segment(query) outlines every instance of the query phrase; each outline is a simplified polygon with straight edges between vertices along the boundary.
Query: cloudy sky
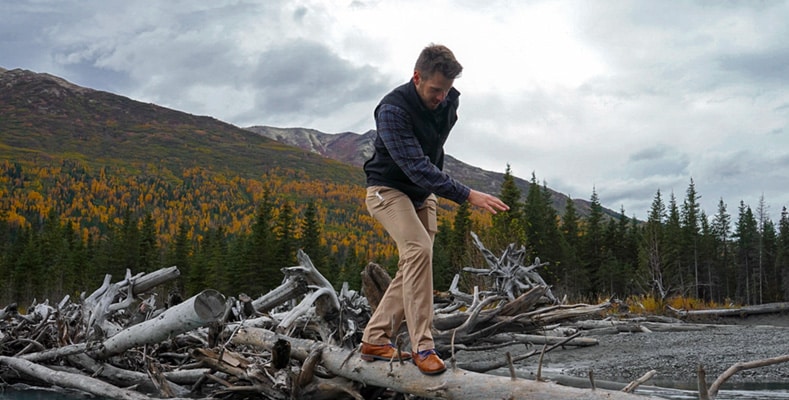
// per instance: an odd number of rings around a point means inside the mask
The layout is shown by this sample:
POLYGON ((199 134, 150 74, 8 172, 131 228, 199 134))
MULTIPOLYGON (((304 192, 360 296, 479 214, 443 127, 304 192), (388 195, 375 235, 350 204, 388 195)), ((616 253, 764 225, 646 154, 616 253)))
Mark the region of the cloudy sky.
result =
POLYGON ((447 145, 447 152, 464 162, 501 173, 509 163, 514 174, 528 180, 533 173, 550 187, 575 198, 589 199, 594 189, 604 206, 644 219, 658 189, 666 203, 673 192, 681 205, 692 179, 704 211, 713 216, 722 198, 735 220, 741 200, 755 211, 763 196, 770 218, 776 221, 789 202, 789 1, 643 1, 367 0, 152 1, 81 0, 0 0, 0 67, 25 69, 57 75, 77 84, 199 115, 208 115, 242 127, 257 125, 310 128, 329 133, 352 132, 362 133, 374 128, 372 109, 387 91, 410 78, 418 51, 433 41, 452 48, 465 70, 454 84, 462 92, 459 122, 447 145))

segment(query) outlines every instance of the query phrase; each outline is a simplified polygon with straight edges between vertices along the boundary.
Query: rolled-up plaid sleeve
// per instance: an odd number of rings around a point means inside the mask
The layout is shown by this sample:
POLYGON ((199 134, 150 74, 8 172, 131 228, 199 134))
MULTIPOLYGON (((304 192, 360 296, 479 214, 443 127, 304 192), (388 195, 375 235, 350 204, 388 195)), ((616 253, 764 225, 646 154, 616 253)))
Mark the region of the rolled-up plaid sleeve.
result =
POLYGON ((429 157, 423 152, 419 142, 413 132, 413 127, 408 113, 400 108, 392 105, 384 104, 378 109, 377 131, 391 157, 413 183, 437 195, 448 199, 460 204, 467 200, 471 189, 442 171, 430 161, 429 157))

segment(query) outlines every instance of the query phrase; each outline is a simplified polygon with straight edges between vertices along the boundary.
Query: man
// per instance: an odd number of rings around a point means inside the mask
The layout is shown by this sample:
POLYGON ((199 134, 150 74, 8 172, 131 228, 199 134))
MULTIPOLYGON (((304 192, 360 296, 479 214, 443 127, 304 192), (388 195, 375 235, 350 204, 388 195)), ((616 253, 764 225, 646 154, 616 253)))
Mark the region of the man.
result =
POLYGON ((423 49, 416 63, 412 79, 407 83, 396 88, 382 99, 374 113, 377 129, 373 156, 363 165, 367 178, 366 206, 371 215, 381 223, 397 244, 400 259, 397 272, 367 325, 362 339, 361 358, 367 361, 391 359, 397 351, 391 343, 405 318, 411 343, 411 354, 404 356, 412 359, 422 373, 430 375, 443 373, 446 368, 441 358, 436 354, 431 329, 433 318, 433 283, 432 270, 433 242, 437 229, 437 195, 461 204, 465 201, 494 213, 510 209, 507 205, 494 196, 474 190, 457 181, 442 171, 444 158, 443 146, 456 120, 460 93, 453 87, 454 79, 462 72, 462 67, 449 49, 441 45, 431 45, 423 49))

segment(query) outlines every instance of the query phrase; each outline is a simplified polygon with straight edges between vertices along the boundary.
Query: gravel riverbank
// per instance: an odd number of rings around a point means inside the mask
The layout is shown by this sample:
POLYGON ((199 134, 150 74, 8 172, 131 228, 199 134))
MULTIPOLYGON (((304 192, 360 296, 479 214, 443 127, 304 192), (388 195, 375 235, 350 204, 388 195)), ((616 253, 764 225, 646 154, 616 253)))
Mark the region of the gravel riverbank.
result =
MULTIPOLYGON (((706 324, 703 330, 680 332, 623 333, 594 336, 600 343, 596 346, 558 348, 546 354, 543 360, 543 370, 546 375, 555 374, 588 379, 589 371, 593 371, 595 380, 627 383, 640 377, 652 369, 658 372, 646 385, 687 388, 696 388, 698 366, 702 365, 706 371, 707 383, 711 383, 728 368, 737 363, 765 359, 789 354, 789 316, 773 315, 722 320, 715 324, 706 324)), ((740 371, 728 380, 727 384, 778 384, 789 389, 789 362, 765 367, 740 371)), ((539 357, 531 357, 515 365, 522 373, 536 374, 539 357)), ((513 356, 526 352, 523 346, 512 346, 501 351, 509 351, 513 356)))

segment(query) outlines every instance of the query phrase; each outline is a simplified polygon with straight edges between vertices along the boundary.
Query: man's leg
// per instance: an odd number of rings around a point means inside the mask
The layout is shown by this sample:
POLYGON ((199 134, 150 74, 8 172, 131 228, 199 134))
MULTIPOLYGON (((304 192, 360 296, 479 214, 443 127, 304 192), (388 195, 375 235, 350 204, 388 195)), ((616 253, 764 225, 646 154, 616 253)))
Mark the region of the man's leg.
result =
POLYGON ((419 349, 430 349, 434 347, 431 331, 433 313, 432 296, 432 240, 435 234, 435 196, 431 197, 424 207, 417 212, 409 198, 401 192, 394 189, 382 187, 370 187, 366 201, 370 212, 384 227, 397 244, 400 255, 399 269, 365 330, 363 341, 367 343, 381 345, 389 342, 396 331, 392 333, 392 318, 395 319, 395 330, 404 315, 407 322, 413 352, 419 349))

